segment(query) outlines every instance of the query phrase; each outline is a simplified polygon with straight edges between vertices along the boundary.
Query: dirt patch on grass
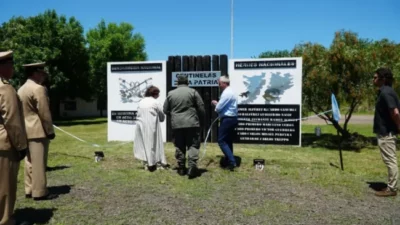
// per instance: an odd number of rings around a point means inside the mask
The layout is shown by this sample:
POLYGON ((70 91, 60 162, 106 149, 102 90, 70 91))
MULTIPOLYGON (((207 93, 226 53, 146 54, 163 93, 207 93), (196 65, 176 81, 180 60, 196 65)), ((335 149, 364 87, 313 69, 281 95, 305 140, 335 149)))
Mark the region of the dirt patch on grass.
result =
POLYGON ((90 221, 93 215, 102 214, 102 218, 97 224, 235 224, 392 224, 392 221, 400 221, 397 216, 400 209, 399 200, 391 198, 379 198, 374 196, 372 191, 368 191, 369 196, 362 198, 350 197, 345 193, 335 193, 326 189, 321 189, 314 186, 272 176, 267 179, 256 175, 238 179, 234 174, 228 173, 224 174, 225 180, 221 182, 209 175, 191 181, 177 175, 172 171, 163 171, 164 176, 170 176, 178 182, 207 182, 209 188, 205 190, 196 189, 179 192, 170 185, 163 183, 156 182, 149 172, 149 179, 145 180, 130 181, 126 183, 121 182, 107 183, 94 188, 90 183, 71 192, 71 198, 78 199, 88 206, 94 206, 85 208, 85 213, 79 215, 82 221, 90 221), (205 191, 209 193, 203 197, 196 193, 205 191))
MULTIPOLYGON (((32 221, 41 221, 45 224, 147 224, 304 224, 400 224, 400 198, 379 198, 374 196, 366 181, 379 181, 386 178, 387 172, 377 151, 362 151, 358 153, 343 151, 345 171, 329 166, 331 162, 338 163, 338 152, 324 149, 307 147, 296 148, 262 145, 235 145, 235 154, 242 156, 242 166, 234 173, 219 169, 219 159, 222 154, 217 144, 208 144, 206 157, 199 163, 201 168, 206 170, 201 177, 193 180, 178 176, 174 170, 148 172, 143 170, 139 161, 134 159, 132 152, 132 146, 128 145, 108 149, 104 148, 105 157, 103 161, 95 164, 93 154, 98 148, 85 147, 82 143, 72 144, 69 136, 60 135, 52 144, 49 158, 51 167, 62 168, 48 172, 48 185, 61 194, 59 198, 51 201, 36 202, 24 198, 23 181, 23 169, 20 169, 17 206, 20 217, 25 217, 26 211, 32 211, 32 221), (266 158, 266 169, 262 172, 255 172, 252 163, 255 158, 266 158), (41 219, 42 215, 36 210, 45 210, 46 220, 41 219)), ((80 126, 68 128, 71 133, 97 129, 94 133, 101 133, 98 139, 105 139, 105 126, 80 126)), ((175 165, 173 145, 169 142, 165 148, 168 161, 173 169, 175 165)))

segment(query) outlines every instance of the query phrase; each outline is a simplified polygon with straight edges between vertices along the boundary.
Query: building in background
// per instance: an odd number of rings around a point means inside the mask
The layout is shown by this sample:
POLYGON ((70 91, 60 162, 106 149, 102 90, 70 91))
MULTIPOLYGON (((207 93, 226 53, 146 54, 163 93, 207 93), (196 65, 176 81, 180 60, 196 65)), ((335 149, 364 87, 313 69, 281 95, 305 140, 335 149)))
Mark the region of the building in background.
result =
POLYGON ((63 118, 87 117, 106 117, 107 115, 107 109, 99 110, 98 104, 97 100, 90 101, 86 101, 82 99, 78 98, 74 99, 67 99, 60 102, 59 107, 60 116, 63 118))

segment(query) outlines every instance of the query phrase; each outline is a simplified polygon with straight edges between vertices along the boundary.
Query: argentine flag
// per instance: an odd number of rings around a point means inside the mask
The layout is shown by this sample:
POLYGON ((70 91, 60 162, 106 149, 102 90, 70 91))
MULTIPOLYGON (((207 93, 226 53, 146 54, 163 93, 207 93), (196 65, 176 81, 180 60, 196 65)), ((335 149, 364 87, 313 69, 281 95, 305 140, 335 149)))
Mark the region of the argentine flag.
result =
POLYGON ((339 107, 336 100, 335 96, 332 92, 331 98, 332 106, 333 119, 338 122, 340 119, 340 112, 339 107))

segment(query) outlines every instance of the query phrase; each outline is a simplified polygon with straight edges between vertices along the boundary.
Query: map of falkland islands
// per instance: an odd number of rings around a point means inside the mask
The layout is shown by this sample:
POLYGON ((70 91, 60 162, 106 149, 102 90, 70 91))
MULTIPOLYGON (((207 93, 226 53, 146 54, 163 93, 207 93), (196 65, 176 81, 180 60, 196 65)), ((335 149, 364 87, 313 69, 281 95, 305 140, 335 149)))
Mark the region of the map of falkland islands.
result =
POLYGON ((293 75, 286 73, 282 75, 278 72, 271 74, 270 80, 266 90, 263 93, 262 90, 266 82, 266 74, 262 73, 259 75, 249 76, 243 75, 244 80, 243 82, 246 87, 246 91, 242 92, 239 96, 243 99, 239 104, 246 104, 253 103, 262 93, 262 98, 265 102, 265 104, 275 103, 280 101, 281 97, 285 92, 287 90, 293 87, 293 75))

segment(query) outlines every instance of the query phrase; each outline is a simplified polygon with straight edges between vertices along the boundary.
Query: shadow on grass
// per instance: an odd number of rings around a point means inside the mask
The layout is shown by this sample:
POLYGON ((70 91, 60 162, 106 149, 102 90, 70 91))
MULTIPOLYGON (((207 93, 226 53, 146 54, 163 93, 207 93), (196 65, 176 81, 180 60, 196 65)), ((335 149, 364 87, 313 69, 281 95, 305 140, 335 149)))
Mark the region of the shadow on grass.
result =
POLYGON ((69 118, 67 119, 62 119, 54 121, 54 124, 57 126, 67 126, 84 125, 90 125, 103 124, 107 123, 107 118, 73 118, 69 119, 69 118))
POLYGON ((200 176, 204 173, 208 172, 208 170, 206 169, 200 168, 199 167, 198 172, 200 175, 200 176))
MULTIPOLYGON (((219 164, 221 168, 225 168, 227 167, 229 163, 225 157, 223 156, 217 156, 220 157, 220 161, 219 164)), ((238 156, 234 156, 237 168, 238 167, 240 167, 242 160, 242 158, 238 156)))
POLYGON ((387 184, 383 182, 365 182, 370 185, 369 186, 369 187, 374 190, 376 191, 380 191, 388 186, 387 185, 387 184))
POLYGON ((17 221, 24 221, 28 222, 32 224, 47 224, 53 216, 55 211, 58 209, 54 208, 43 208, 39 209, 29 208, 23 208, 19 209, 15 209, 14 216, 17 221))
POLYGON ((71 167, 69 166, 55 166, 53 167, 46 167, 46 171, 50 172, 53 171, 61 170, 66 169, 71 167))
POLYGON ((72 185, 61 185, 59 186, 54 186, 48 187, 49 192, 52 194, 61 195, 70 193, 70 192, 72 185))
POLYGON ((209 171, 207 169, 199 168, 198 167, 197 174, 195 177, 191 178, 188 179, 193 179, 200 178, 204 172, 205 173, 209 171))
POLYGON ((77 155, 69 154, 58 152, 54 153, 49 153, 49 155, 57 155, 55 156, 61 155, 67 157, 81 158, 86 159, 92 160, 92 158, 90 157, 77 155))
MULTIPOLYGON (((208 171, 208 170, 203 168, 198 167, 197 171, 197 175, 193 178, 190 179, 195 179, 201 177, 203 173, 209 172, 208 171)), ((178 168, 177 166, 176 166, 170 169, 174 171, 177 172, 178 168)), ((187 169, 189 169, 188 167, 187 169)))
MULTIPOLYGON (((331 150, 339 150, 339 143, 341 138, 336 135, 332 134, 323 134, 318 137, 313 133, 302 133, 302 147, 316 147, 325 148, 331 150)), ((359 151, 364 148, 373 147, 377 145, 376 137, 367 137, 362 135, 354 134, 351 138, 347 140, 342 140, 342 145, 341 143, 342 150, 351 151, 359 151)))

